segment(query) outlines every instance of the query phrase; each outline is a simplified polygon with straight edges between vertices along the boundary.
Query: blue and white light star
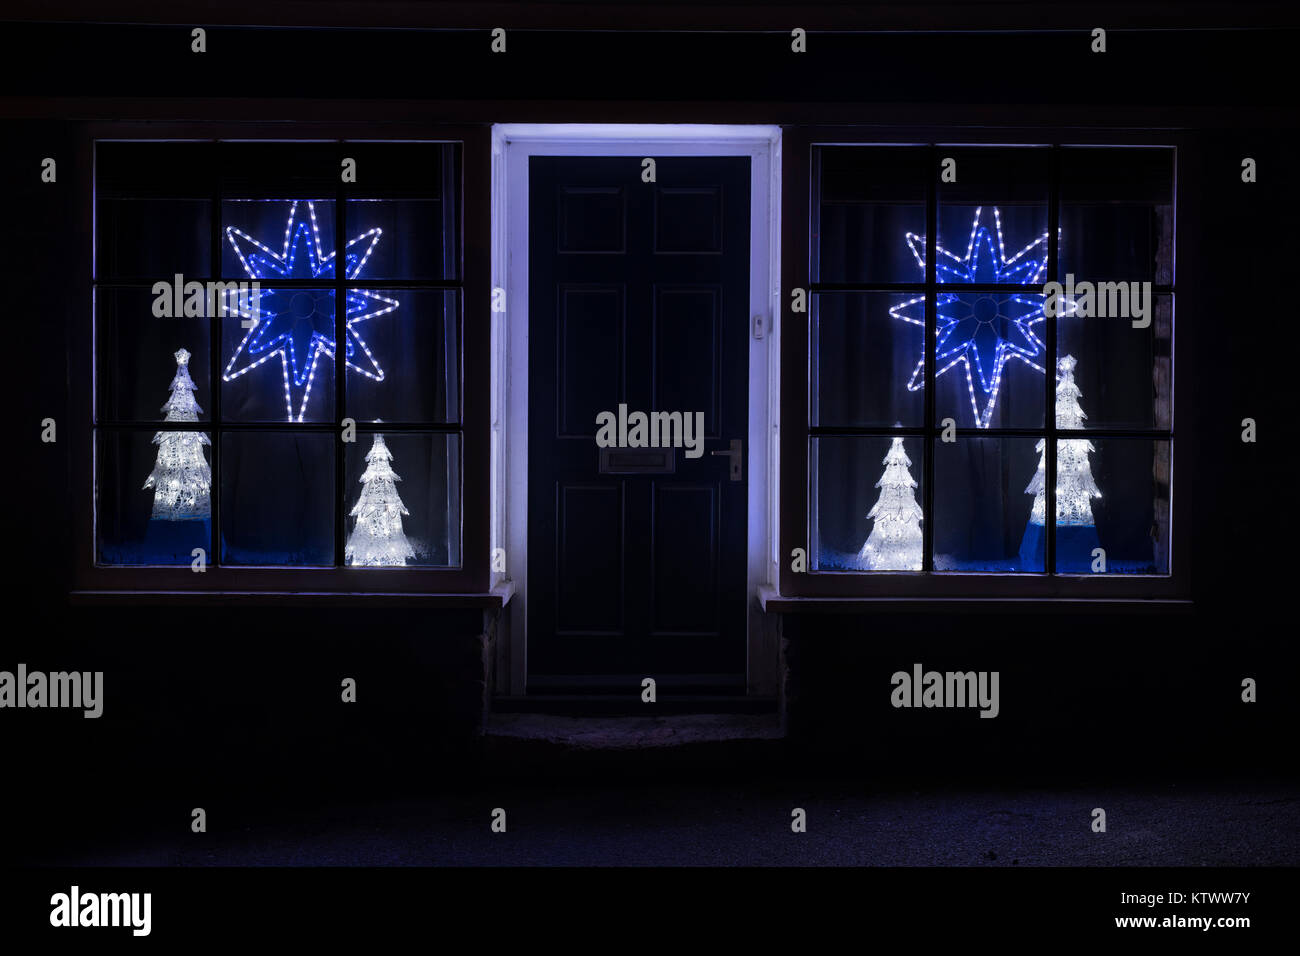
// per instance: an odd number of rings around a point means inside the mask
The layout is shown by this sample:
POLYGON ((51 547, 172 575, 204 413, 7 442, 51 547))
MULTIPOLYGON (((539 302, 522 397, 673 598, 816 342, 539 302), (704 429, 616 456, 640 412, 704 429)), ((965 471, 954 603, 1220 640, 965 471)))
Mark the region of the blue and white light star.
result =
MULTIPOLYGON (((936 380, 960 364, 964 368, 976 427, 988 428, 992 421, 1006 364, 1016 360, 1045 375, 1041 356, 1046 350, 1034 327, 1045 321, 1043 294, 1009 291, 988 293, 938 293, 936 297, 936 380)), ((996 238, 982 222, 983 207, 976 208, 965 254, 960 257, 936 241, 936 281, 941 284, 1003 284, 1034 285, 1042 282, 1047 268, 1048 233, 1044 233, 1008 258, 1006 252, 999 209, 992 208, 996 238)), ((920 295, 890 308, 891 317, 925 328, 925 295, 920 295)), ((908 232, 905 238, 920 268, 925 273, 925 237, 908 232)), ((924 387, 925 347, 906 388, 914 392, 924 387)), ((1062 302, 1059 315, 1073 314, 1073 303, 1062 302)))
MULTIPOLYGON (((230 382, 278 356, 281 362, 288 421, 304 422, 320 355, 335 359, 333 290, 263 288, 259 303, 250 307, 243 304, 237 314, 252 324, 223 372, 223 380, 230 382), (316 329, 318 317, 322 318, 328 333, 316 329), (298 412, 294 411, 295 398, 299 396, 298 412)), ((238 228, 227 227, 226 236, 248 276, 256 280, 301 279, 335 280, 336 250, 324 255, 313 201, 291 201, 281 251, 277 253, 238 228), (298 219, 301 206, 305 205, 309 222, 298 219)), ((399 301, 368 290, 348 289, 346 293, 345 335, 345 367, 377 381, 384 381, 385 373, 356 328, 360 323, 397 310, 399 301)), ((347 242, 344 251, 344 274, 347 279, 356 279, 381 239, 382 229, 373 228, 347 242)))

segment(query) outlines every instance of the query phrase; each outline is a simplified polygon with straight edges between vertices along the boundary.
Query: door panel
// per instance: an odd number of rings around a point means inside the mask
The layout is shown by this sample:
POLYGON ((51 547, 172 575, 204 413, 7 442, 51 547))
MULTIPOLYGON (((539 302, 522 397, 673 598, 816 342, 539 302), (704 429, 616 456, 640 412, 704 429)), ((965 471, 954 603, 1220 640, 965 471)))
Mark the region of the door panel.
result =
POLYGON ((657 285, 655 291, 655 309, 652 333, 654 345, 652 395, 654 409, 687 409, 704 411, 705 433, 708 438, 720 438, 719 403, 722 382, 721 327, 722 288, 718 285, 668 286, 657 285))
POLYGON ((652 609, 651 632, 657 636, 677 633, 712 634, 718 630, 717 602, 712 599, 718 583, 719 547, 718 489, 715 484, 701 485, 656 483, 654 489, 652 609), (693 555, 692 561, 682 561, 680 555, 693 555))
POLYGON ((657 160, 657 183, 641 182, 641 157, 534 157, 530 161, 529 551, 528 650, 530 689, 554 688, 567 682, 594 689, 636 689, 645 675, 665 686, 744 690, 746 643, 746 479, 731 481, 727 458, 711 454, 748 435, 749 158, 745 157, 665 157, 657 160), (704 413, 703 456, 688 459, 685 449, 600 449, 596 443, 596 415, 617 410, 622 403, 628 411, 704 413))
POLYGON ((621 385, 626 333, 623 286, 567 285, 560 286, 557 317, 558 405, 559 438, 594 438, 593 424, 599 412, 609 408, 609 395, 622 393, 621 385))
POLYGON ((621 634, 624 628, 623 607, 623 548, 624 503, 621 482, 598 485, 560 483, 557 488, 556 512, 559 531, 556 553, 559 588, 555 605, 554 629, 562 633, 577 634, 582 633, 621 634), (592 554, 604 555, 607 559, 598 563, 589 561, 592 554))

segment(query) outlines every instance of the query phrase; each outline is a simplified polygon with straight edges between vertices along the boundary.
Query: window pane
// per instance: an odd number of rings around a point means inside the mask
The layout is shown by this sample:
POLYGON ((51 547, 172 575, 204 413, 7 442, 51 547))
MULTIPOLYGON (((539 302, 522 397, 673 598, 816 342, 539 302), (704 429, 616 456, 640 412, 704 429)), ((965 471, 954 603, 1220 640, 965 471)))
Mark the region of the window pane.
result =
MULTIPOLYGON (((279 279, 334 281, 335 202, 321 197, 304 196, 299 198, 245 199, 239 198, 226 199, 222 204, 222 272, 224 277, 262 281, 264 285, 279 279)), ((356 267, 375 238, 369 238, 348 246, 349 261, 356 267)), ((349 244, 355 236, 347 236, 349 244)))
POLYGON ((358 432, 357 441, 346 446, 348 484, 345 493, 347 512, 345 563, 356 566, 458 566, 460 562, 460 459, 459 436, 433 433, 358 432))
POLYGON ((172 143, 97 143, 95 161, 96 189, 95 227, 96 231, 95 274, 97 279, 167 281, 180 272, 189 280, 211 275, 211 198, 209 148, 206 144, 172 143))
POLYGON ((208 276, 211 272, 211 200, 203 199, 101 198, 97 204, 96 223, 99 240, 95 259, 98 279, 172 279, 174 273, 182 273, 188 279, 208 276))
POLYGON ((935 483, 934 566, 937 571, 994 572, 1043 572, 1043 558, 1032 551, 1033 537, 1029 531, 1033 497, 1025 491, 1033 479, 1039 456, 1034 438, 1008 437, 988 438, 959 436, 955 442, 935 441, 935 483))
POLYGON ((1073 360, 1073 376, 1081 392, 1079 403, 1089 428, 1167 428, 1171 427, 1172 348, 1173 300, 1168 295, 1155 297, 1148 307, 1149 327, 1134 328, 1132 319, 1073 315, 1062 316, 1058 321, 1057 343, 1058 361, 1070 355, 1073 360))
POLYGON ((352 154, 349 145, 338 143, 267 141, 227 141, 215 144, 213 161, 214 177, 218 176, 223 196, 241 198, 269 198, 302 195, 333 196, 340 184, 341 159, 352 154))
POLYGON ((1173 149, 1071 147, 1061 150, 1060 279, 1070 272, 1079 281, 1124 280, 1149 281, 1170 286, 1173 282, 1173 149))
POLYGON ((206 554, 210 546, 210 503, 211 483, 209 433, 201 432, 99 429, 96 434, 96 538, 98 563, 108 565, 189 565, 193 560, 192 549, 201 547, 206 554))
POLYGON ((177 351, 187 351, 186 366, 195 388, 192 394, 198 407, 194 413, 197 420, 208 421, 211 413, 209 319, 192 317, 158 318, 152 313, 155 297, 149 288, 129 289, 96 289, 96 415, 98 421, 162 421, 168 413, 163 406, 171 400, 170 387, 177 373, 177 351))
POLYGON ((1049 178, 1049 151, 1038 148, 939 147, 939 157, 955 161, 956 182, 939 182, 936 280, 944 284, 1041 284, 1046 278, 1049 178))
MULTIPOLYGON (((372 200, 350 199, 347 203, 347 228, 349 243, 357 237, 364 237, 354 248, 363 249, 373 246, 360 274, 361 278, 386 279, 451 279, 457 275, 454 209, 435 199, 372 200)), ((355 277, 356 273, 349 269, 349 275, 355 277)))
POLYGON ((815 282, 924 282, 924 241, 917 253, 914 236, 924 236, 926 223, 926 171, 929 151, 904 147, 821 147, 816 150, 814 165, 816 172, 811 273, 815 282))
POLYGON ((334 436, 277 431, 225 433, 221 440, 221 514, 222 562, 227 564, 277 566, 330 566, 334 559, 334 436))
POLYGON ((1043 296, 1020 292, 970 293, 960 294, 939 292, 936 301, 936 425, 951 417, 958 427, 1002 427, 1035 428, 1044 426, 1045 382, 1043 296))
POLYGON ((922 439, 906 437, 813 437, 810 449, 813 570, 825 571, 920 571, 922 566, 922 439))
POLYGON ((461 278, 457 146, 447 143, 394 144, 374 143, 344 143, 344 153, 357 161, 358 185, 347 187, 353 198, 348 199, 346 213, 350 238, 376 228, 382 229, 382 236, 365 267, 362 278, 416 280, 455 280, 461 278))
MULTIPOLYGON (((329 288, 262 288, 258 303, 244 314, 227 315, 222 320, 222 418, 233 422, 300 421, 314 422, 335 420, 334 291, 329 288)), ((350 364, 369 369, 371 365, 358 330, 349 335, 350 364)), ((349 297, 349 311, 357 308, 349 297)))
POLYGON ((369 355, 357 351, 355 337, 346 385, 347 414, 360 422, 455 422, 459 420, 460 360, 460 330, 459 293, 451 290, 401 290, 352 291, 349 296, 363 296, 367 311, 392 310, 361 321, 353 320, 354 336, 361 336, 369 355))
POLYGON ((813 358, 811 365, 811 424, 817 426, 918 426, 923 423, 924 403, 922 356, 924 348, 924 295, 843 292, 815 294, 812 298, 811 327, 813 358))
MULTIPOLYGON (((1057 571, 1066 574, 1165 574, 1169 573, 1170 442, 1137 438, 1058 439, 1057 508, 1057 571), (1098 560, 1097 548, 1104 550, 1104 567, 1098 560)), ((1044 504, 1037 497, 1030 527, 1041 537, 1044 504)))

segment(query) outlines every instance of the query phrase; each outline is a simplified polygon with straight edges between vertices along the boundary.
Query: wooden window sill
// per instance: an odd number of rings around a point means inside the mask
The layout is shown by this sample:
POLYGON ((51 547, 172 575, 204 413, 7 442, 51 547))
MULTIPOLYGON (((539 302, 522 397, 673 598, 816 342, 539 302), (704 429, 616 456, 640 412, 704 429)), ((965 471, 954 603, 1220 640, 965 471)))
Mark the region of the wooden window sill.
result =
POLYGON ((1078 614, 1121 613, 1182 613, 1192 610, 1193 601, 1180 599, 1013 597, 976 598, 964 597, 878 597, 874 596, 812 597, 782 596, 769 586, 758 588, 757 597, 761 610, 768 613, 818 613, 837 614, 861 612, 888 613, 892 612, 1003 613, 1016 610, 1026 610, 1078 614))
POLYGON ((505 581, 486 592, 469 593, 330 592, 138 590, 74 590, 69 595, 71 603, 78 606, 124 606, 139 605, 162 606, 190 605, 311 606, 346 606, 363 605, 458 609, 465 608, 502 609, 513 597, 513 582, 505 581))

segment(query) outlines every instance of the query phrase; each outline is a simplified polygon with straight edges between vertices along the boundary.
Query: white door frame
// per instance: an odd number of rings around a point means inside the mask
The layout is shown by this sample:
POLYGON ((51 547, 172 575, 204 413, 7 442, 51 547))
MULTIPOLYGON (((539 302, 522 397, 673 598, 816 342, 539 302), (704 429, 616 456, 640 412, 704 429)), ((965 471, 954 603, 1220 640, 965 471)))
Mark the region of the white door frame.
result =
POLYGON ((524 695, 527 677, 528 537, 528 165, 532 155, 633 156, 751 156, 749 419, 747 454, 748 500, 747 581, 747 682, 750 695, 776 696, 776 651, 764 637, 755 600, 758 588, 775 580, 779 379, 779 330, 772 318, 779 314, 779 238, 781 130, 772 126, 532 124, 498 124, 493 126, 492 173, 492 270, 494 293, 492 340, 492 549, 504 549, 506 572, 493 572, 493 585, 508 578, 514 584, 504 642, 498 653, 497 693, 524 695), (754 326, 761 321, 762 338, 756 337, 754 326))

